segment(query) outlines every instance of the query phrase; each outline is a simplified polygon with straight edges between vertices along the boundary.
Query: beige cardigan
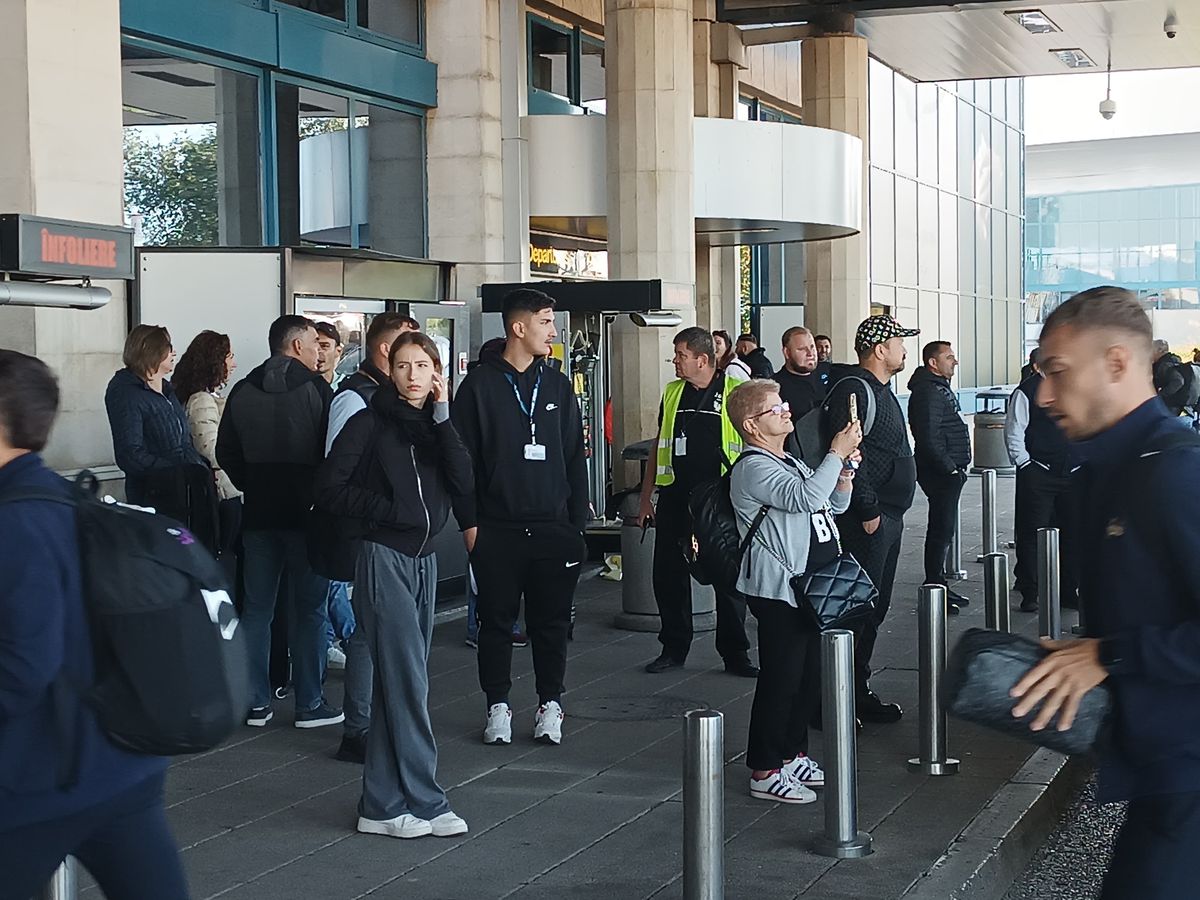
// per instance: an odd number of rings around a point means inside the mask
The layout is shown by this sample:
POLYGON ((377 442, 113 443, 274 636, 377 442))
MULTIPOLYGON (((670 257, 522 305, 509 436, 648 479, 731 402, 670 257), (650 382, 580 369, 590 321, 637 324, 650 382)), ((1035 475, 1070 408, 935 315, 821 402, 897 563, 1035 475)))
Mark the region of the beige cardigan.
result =
POLYGON ((199 391, 188 399, 186 410, 194 446, 208 462, 215 472, 218 495, 221 500, 237 498, 242 496, 226 474, 218 466, 215 454, 219 423, 225 407, 225 398, 206 391, 199 391))

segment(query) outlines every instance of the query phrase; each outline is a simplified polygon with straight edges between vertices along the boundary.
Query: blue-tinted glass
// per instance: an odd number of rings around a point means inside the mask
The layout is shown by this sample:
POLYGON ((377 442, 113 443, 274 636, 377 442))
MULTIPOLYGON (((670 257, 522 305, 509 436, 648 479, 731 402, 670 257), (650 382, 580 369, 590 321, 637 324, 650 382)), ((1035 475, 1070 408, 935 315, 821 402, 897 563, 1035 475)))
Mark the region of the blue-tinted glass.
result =
POLYGON ((1139 217, 1139 211, 1138 192, 1135 190, 1126 190, 1118 192, 1121 208, 1119 219, 1126 222, 1133 221, 1139 217))
POLYGON ((1182 217, 1193 217, 1198 215, 1197 206, 1197 186, 1185 186, 1177 189, 1178 214, 1182 217))
POLYGON ((1099 217, 1099 195, 1095 193, 1080 194, 1080 207, 1079 212, 1080 220, 1086 222, 1098 221, 1099 217))
POLYGON ((1196 219, 1178 219, 1179 235, 1179 244, 1181 249, 1195 249, 1196 245, 1198 232, 1196 219))
POLYGON ((1145 220, 1140 223, 1139 234, 1140 247, 1153 248, 1158 246, 1162 243, 1160 223, 1156 220, 1145 220))
POLYGON ((1165 220, 1178 218, 1178 192, 1173 188, 1163 188, 1159 190, 1159 199, 1160 207, 1159 214, 1161 218, 1165 220))
POLYGON ((1040 221, 1040 198, 1027 198, 1025 202, 1025 214, 1028 222, 1035 222, 1040 221))
POLYGON ((1105 221, 1098 224, 1098 245, 1100 249, 1107 250, 1115 250, 1120 245, 1120 229, 1118 223, 1105 221))
POLYGON ((1080 199, 1079 195, 1071 194, 1064 194, 1060 200, 1060 221, 1074 223, 1079 221, 1080 217, 1080 199))
POLYGON ((1186 249, 1180 251, 1177 276, 1180 281, 1190 281, 1196 279, 1196 251, 1186 249))
POLYGON ((1099 218, 1105 221, 1116 221, 1121 218, 1122 210, 1122 206, 1120 196, 1118 192, 1106 191, 1098 194, 1099 218))
POLYGON ((1139 218, 1144 220, 1157 219, 1159 215, 1158 210, 1158 191, 1154 189, 1142 189, 1138 194, 1139 218))

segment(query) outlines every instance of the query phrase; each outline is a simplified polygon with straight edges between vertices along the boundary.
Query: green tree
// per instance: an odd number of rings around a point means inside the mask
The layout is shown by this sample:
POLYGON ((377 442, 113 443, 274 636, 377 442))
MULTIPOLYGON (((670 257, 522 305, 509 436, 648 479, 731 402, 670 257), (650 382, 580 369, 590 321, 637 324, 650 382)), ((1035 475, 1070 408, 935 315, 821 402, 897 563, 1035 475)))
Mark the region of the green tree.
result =
POLYGON ((178 135, 167 142, 149 139, 136 128, 126 128, 124 136, 125 175, 125 201, 127 212, 141 213, 144 240, 148 245, 163 246, 180 245, 207 246, 217 244, 219 223, 216 127, 209 125, 194 135, 178 135))

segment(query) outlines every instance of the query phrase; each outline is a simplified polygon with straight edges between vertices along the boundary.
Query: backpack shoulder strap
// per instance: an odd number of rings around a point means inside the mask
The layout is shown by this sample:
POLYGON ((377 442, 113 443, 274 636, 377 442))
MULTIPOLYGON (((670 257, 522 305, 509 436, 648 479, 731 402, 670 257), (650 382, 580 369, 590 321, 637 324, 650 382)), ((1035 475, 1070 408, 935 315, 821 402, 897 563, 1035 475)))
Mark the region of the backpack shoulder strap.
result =
MULTIPOLYGON (((831 397, 835 389, 840 385, 847 382, 858 382, 865 393, 865 408, 859 411, 862 430, 864 436, 871 432, 876 416, 876 400, 874 391, 869 383, 861 377, 856 375, 845 375, 828 388, 827 397, 831 397)), ((828 400, 823 405, 828 411, 828 400)))

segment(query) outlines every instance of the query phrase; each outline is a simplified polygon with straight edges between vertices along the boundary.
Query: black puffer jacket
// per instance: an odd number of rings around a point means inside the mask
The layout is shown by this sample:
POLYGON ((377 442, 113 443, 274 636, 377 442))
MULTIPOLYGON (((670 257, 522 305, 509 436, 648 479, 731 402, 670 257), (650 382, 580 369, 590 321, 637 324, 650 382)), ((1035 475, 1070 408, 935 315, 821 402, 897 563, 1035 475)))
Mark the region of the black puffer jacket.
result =
POLYGON ((429 402, 419 410, 405 402, 389 382, 380 386, 373 395, 368 408, 355 414, 340 432, 316 479, 316 500, 321 508, 339 516, 356 521, 362 525, 363 539, 384 545, 409 556, 420 557, 433 552, 432 540, 446 525, 452 504, 474 493, 474 475, 471 457, 449 418, 448 405, 429 402))
POLYGON ((754 350, 740 357, 750 370, 752 378, 759 379, 768 379, 773 377, 774 369, 764 349, 757 346, 754 350))
POLYGON ((961 417, 959 404, 948 380, 923 367, 915 371, 909 381, 909 420, 913 434, 918 477, 932 477, 948 475, 955 471, 964 471, 971 461, 971 452, 968 427, 961 417))

